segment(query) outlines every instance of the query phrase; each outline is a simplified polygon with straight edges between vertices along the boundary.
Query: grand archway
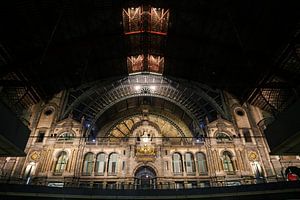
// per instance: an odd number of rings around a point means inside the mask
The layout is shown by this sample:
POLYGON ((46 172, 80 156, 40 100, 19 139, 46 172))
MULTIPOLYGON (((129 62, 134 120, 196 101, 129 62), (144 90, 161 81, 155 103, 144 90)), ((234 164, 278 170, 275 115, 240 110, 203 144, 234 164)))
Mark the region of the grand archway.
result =
POLYGON ((146 166, 142 166, 138 168, 135 173, 135 185, 136 189, 155 189, 156 187, 156 173, 152 167, 146 166))
POLYGON ((68 98, 64 112, 61 118, 66 118, 70 112, 76 120, 80 121, 83 117, 88 124, 87 133, 91 133, 93 129, 100 130, 105 124, 100 122, 105 120, 108 113, 117 113, 120 111, 129 110, 137 105, 146 104, 152 107, 159 107, 168 110, 180 117, 196 135, 204 135, 202 127, 206 119, 211 120, 216 119, 219 113, 224 119, 228 118, 224 105, 223 96, 220 91, 199 83, 174 78, 151 74, 138 74, 120 78, 116 77, 108 80, 103 80, 77 88, 71 91, 68 98))

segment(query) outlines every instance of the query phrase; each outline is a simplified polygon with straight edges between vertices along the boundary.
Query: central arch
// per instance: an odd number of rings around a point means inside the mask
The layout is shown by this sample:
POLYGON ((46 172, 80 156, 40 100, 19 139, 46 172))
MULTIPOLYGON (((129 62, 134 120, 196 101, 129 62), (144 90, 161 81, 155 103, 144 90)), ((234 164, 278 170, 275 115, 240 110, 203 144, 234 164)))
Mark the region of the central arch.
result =
POLYGON ((134 175, 136 189, 155 189, 156 187, 156 181, 157 175, 155 171, 152 167, 148 166, 140 166, 136 171, 134 175))
POLYGON ((118 103, 123 102, 131 98, 148 97, 153 97, 171 102, 183 110, 188 117, 193 120, 193 129, 198 133, 199 131, 203 135, 201 125, 204 121, 206 117, 213 119, 219 114, 226 120, 227 116, 223 106, 222 95, 219 90, 214 90, 202 84, 174 78, 148 74, 144 75, 133 75, 121 78, 104 81, 100 81, 91 85, 76 89, 70 93, 64 114, 62 114, 62 118, 64 118, 71 112, 79 121, 84 116, 90 125, 87 132, 90 133, 92 129, 96 127, 97 121, 102 118, 104 113, 118 103))

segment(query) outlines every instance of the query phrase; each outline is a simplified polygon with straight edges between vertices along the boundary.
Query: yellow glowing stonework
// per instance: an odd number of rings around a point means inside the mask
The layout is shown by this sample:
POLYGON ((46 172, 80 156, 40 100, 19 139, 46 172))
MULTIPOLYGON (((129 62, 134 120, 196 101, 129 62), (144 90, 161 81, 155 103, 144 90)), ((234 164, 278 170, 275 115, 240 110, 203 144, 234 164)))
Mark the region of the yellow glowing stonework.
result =
POLYGON ((257 153, 252 151, 253 152, 250 152, 248 156, 249 160, 254 161, 252 160, 257 160, 258 156, 257 153))
MULTIPOLYGON (((32 110, 32 131, 25 152, 28 152, 27 156, 14 159, 0 159, 0 166, 3 174, 7 173, 14 177, 21 178, 31 176, 30 180, 32 184, 43 184, 52 183, 63 184, 67 186, 90 185, 100 185, 104 188, 113 183, 121 186, 124 182, 127 187, 134 187, 142 183, 147 175, 156 188, 168 185, 172 188, 179 182, 187 185, 192 184, 200 186, 204 185, 217 186, 224 184, 220 180, 232 179, 237 181, 241 184, 253 182, 258 173, 260 177, 272 177, 276 175, 281 175, 281 171, 287 167, 300 165, 300 158, 295 156, 287 158, 269 155, 268 147, 262 139, 262 133, 258 127, 252 127, 260 121, 258 110, 253 108, 249 109, 243 108, 250 115, 257 118, 255 123, 249 123, 248 115, 238 116, 234 111, 236 102, 233 97, 227 97, 228 109, 234 117, 231 121, 219 117, 215 119, 205 121, 204 129, 205 137, 194 137, 201 132, 190 128, 193 124, 185 120, 187 114, 174 112, 175 107, 167 109, 145 105, 136 107, 132 110, 125 110, 114 114, 114 118, 108 119, 94 133, 95 139, 88 137, 87 125, 88 121, 80 121, 71 115, 61 119, 57 116, 66 103, 62 96, 58 96, 42 107, 38 103, 32 110), (251 142, 246 141, 241 135, 246 128, 255 136, 251 142), (44 109, 56 105, 52 115, 44 115, 44 109), (41 132, 46 134, 42 142, 38 141, 36 136, 41 132), (230 140, 219 140, 216 135, 226 135, 230 140), (61 140, 62 134, 74 135, 67 140, 61 140)), ((165 102, 163 107, 168 108, 165 102)))
POLYGON ((155 151, 154 147, 148 146, 144 145, 146 146, 141 147, 137 147, 137 151, 136 155, 138 156, 139 155, 155 155, 155 151))
POLYGON ((40 152, 34 151, 31 155, 31 157, 30 155, 31 160, 35 161, 39 160, 40 156, 40 152))

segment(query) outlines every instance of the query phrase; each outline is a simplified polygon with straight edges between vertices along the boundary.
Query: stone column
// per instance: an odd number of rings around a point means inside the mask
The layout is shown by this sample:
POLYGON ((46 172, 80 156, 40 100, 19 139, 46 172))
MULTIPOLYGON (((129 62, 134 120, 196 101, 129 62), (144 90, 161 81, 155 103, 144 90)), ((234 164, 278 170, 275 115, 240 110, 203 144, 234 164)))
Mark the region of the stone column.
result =
POLYGON ((236 150, 236 155, 238 168, 240 171, 244 171, 243 160, 242 162, 241 158, 242 160, 240 150, 236 150))
MULTIPOLYGON (((206 146, 206 163, 207 161, 206 165, 207 163, 208 173, 209 171, 211 175, 216 171, 215 167, 214 160, 212 153, 211 146, 206 146)), ((198 168, 198 163, 197 166, 198 168)))
POLYGON ((216 169, 216 171, 221 171, 222 169, 220 163, 220 159, 216 150, 213 151, 215 163, 216 169))
POLYGON ((71 173, 73 171, 74 172, 76 164, 78 152, 78 150, 74 149, 72 155, 72 163, 70 171, 71 173))
POLYGON ((54 161, 56 161, 56 158, 52 158, 53 152, 52 148, 51 150, 48 151, 48 156, 49 154, 48 159, 46 163, 46 166, 45 171, 48 172, 50 171, 51 173, 52 169, 52 166, 54 161))

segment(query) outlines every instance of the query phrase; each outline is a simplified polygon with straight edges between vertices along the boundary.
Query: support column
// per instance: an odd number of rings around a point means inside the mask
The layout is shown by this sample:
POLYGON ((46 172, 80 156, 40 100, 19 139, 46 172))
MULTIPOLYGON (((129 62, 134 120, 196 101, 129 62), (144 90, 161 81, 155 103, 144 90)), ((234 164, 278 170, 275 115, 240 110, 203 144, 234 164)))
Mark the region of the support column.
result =
POLYGON ((216 150, 214 150, 213 154, 214 152, 214 156, 216 167, 216 171, 221 171, 220 163, 220 159, 216 150))
POLYGON ((51 150, 46 150, 45 157, 43 160, 42 166, 43 164, 42 168, 42 172, 46 172, 47 163, 49 158, 49 151, 51 150))
POLYGON ((46 172, 48 172, 52 170, 52 166, 53 162, 55 159, 52 159, 53 152, 52 148, 51 150, 49 150, 48 154, 49 152, 48 156, 49 154, 48 159, 46 165, 46 169, 45 167, 46 172))
MULTIPOLYGON (((212 172, 213 172, 215 171, 213 163, 213 159, 211 153, 211 151, 206 148, 206 155, 205 153, 206 157, 207 166, 208 174, 209 172, 212 176, 212 172)), ((197 167, 198 169, 198 163, 196 163, 197 167)))
POLYGON ((78 154, 78 150, 74 149, 72 155, 72 163, 70 171, 71 171, 71 172, 75 170, 76 162, 77 158, 76 160, 78 154))
POLYGON ((244 171, 243 161, 242 163, 241 157, 240 150, 236 150, 236 153, 237 161, 238 168, 240 171, 244 171))

